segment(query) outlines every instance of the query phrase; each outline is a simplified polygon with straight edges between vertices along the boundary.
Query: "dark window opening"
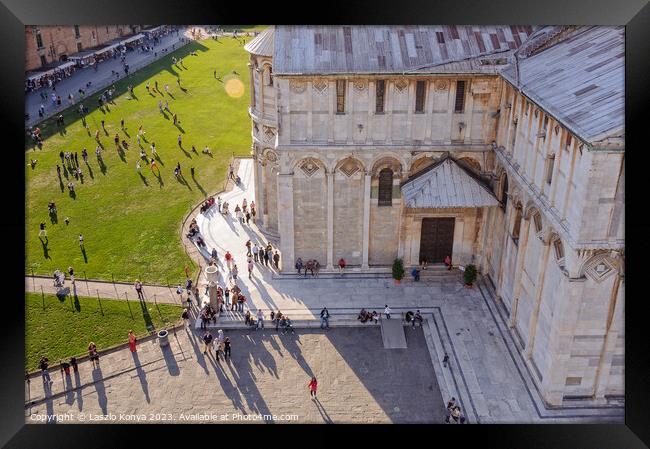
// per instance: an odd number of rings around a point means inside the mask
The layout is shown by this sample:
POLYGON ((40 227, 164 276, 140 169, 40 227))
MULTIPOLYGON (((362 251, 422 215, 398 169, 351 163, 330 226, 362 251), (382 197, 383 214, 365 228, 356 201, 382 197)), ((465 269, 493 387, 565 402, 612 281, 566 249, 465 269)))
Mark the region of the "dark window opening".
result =
POLYGON ((533 220, 535 228, 535 230, 538 234, 542 229, 542 225, 541 216, 539 213, 535 213, 533 216, 533 220))
POLYGON ((508 182, 507 175, 504 174, 502 179, 502 183, 500 195, 500 198, 502 205, 503 210, 505 211, 506 209, 508 197, 507 192, 508 194, 508 182))
POLYGON ((42 66, 46 66, 47 65, 47 61, 45 56, 44 55, 40 55, 40 61, 42 66))
POLYGON ((572 136, 569 134, 568 133, 566 138, 565 145, 565 150, 569 151, 569 149, 572 143, 572 136))
POLYGON ((385 86, 385 80, 376 80, 376 113, 383 113, 384 111, 385 86))
POLYGON ((562 260, 564 257, 563 245, 560 239, 556 239, 553 243, 555 254, 557 260, 562 260))
POLYGON ((393 173, 391 169, 387 168, 383 168, 379 173, 378 203, 379 206, 392 206, 393 173))
POLYGON ((465 81, 457 81, 456 86, 456 90, 455 105, 454 112, 464 112, 465 92, 465 81))
POLYGON ((520 231, 522 215, 521 209, 522 208, 518 207, 515 210, 515 217, 512 232, 512 236, 515 241, 515 243, 518 243, 518 240, 520 235, 520 231))
POLYGON ((80 36, 80 32, 79 25, 74 25, 75 38, 79 38, 80 36))
POLYGON ((80 43, 77 43, 77 51, 80 52, 82 51, 82 43, 78 42, 80 43))
POLYGON ((547 184, 551 185, 553 173, 555 155, 551 155, 548 157, 547 168, 547 184))
POLYGON ((423 113, 424 111, 425 88, 425 81, 416 81, 416 92, 415 113, 423 113))
POLYGON ((337 114, 341 114, 345 113, 345 102, 346 80, 337 80, 336 85, 337 107, 337 114))
POLYGON ((42 37, 40 33, 41 32, 37 32, 36 37, 37 48, 39 49, 44 48, 42 37))

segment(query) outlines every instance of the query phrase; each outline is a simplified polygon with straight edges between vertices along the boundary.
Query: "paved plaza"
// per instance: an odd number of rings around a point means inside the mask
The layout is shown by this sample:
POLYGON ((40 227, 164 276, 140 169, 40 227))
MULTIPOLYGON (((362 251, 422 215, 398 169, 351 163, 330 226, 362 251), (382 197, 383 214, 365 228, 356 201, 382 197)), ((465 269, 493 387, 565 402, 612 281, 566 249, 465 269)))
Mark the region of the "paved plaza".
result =
MULTIPOLYGON (((422 329, 407 331, 408 349, 384 350, 378 328, 335 329, 327 331, 302 331, 294 335, 279 336, 273 329, 257 332, 233 331, 228 333, 232 341, 232 359, 228 362, 216 362, 213 356, 202 354, 203 347, 196 335, 181 329, 171 341, 171 349, 161 350, 155 342, 143 343, 137 355, 146 358, 157 352, 158 359, 144 367, 27 408, 27 422, 35 422, 46 413, 63 415, 58 422, 90 422, 93 416, 109 416, 108 421, 123 422, 131 419, 123 415, 145 415, 147 421, 166 421, 185 422, 184 413, 188 422, 254 422, 275 415, 275 422, 322 423, 441 423, 444 416, 444 407, 432 369, 422 329), (319 383, 317 402, 310 399, 307 384, 312 376, 316 376, 319 383)), ((115 357, 102 361, 102 370, 106 370, 115 357)), ((135 366, 130 353, 124 357, 135 366)), ((61 382, 60 376, 53 374, 57 383, 61 382)))
MULTIPOLYGON (((246 240, 265 242, 269 241, 254 224, 244 225, 218 213, 216 207, 196 218, 210 250, 216 246, 221 260, 228 249, 240 267, 239 285, 247 299, 246 307, 252 310, 263 309, 268 320, 269 310, 281 310, 301 323, 313 323, 323 306, 327 306, 334 319, 347 319, 346 327, 335 327, 327 333, 299 328, 297 337, 277 335, 274 329, 263 332, 227 331, 233 341, 233 360, 229 365, 204 358, 194 323, 171 339, 171 351, 162 351, 155 340, 141 344, 136 361, 127 348, 103 355, 101 372, 92 370, 89 362, 81 363, 79 379, 72 379, 66 389, 58 372, 51 392, 45 392, 39 375, 35 375, 26 394, 26 420, 32 422, 30 415, 50 415, 68 412, 130 414, 193 414, 204 413, 254 415, 274 414, 282 421, 317 422, 442 422, 443 404, 452 396, 457 398, 469 423, 623 422, 624 407, 617 403, 569 406, 559 409, 547 409, 525 364, 523 352, 509 332, 507 318, 487 279, 481 279, 474 289, 465 289, 458 274, 447 275, 428 282, 405 281, 396 286, 390 278, 360 278, 353 271, 341 277, 278 278, 275 269, 257 266, 250 281, 245 272, 246 240), (422 329, 405 328, 408 349, 384 349, 378 327, 366 329, 351 328, 361 307, 380 312, 389 303, 397 320, 408 310, 420 309, 425 319, 422 329), (319 402, 310 402, 306 385, 312 373, 320 380, 319 402), (449 355, 449 364, 443 364, 444 353, 449 355)), ((233 206, 244 198, 254 200, 252 159, 241 159, 237 168, 243 183, 220 196, 233 206)), ((124 292, 136 296, 129 284, 77 282, 80 296, 101 288, 101 296, 124 299, 124 292)), ((178 302, 175 291, 165 286, 145 286, 146 301, 178 302)), ((26 278, 27 290, 52 289, 50 279, 26 278)), ((220 264, 220 282, 228 281, 227 270, 220 264)), ((241 315, 227 312, 224 318, 241 320, 241 315)), ((202 276, 198 282, 202 291, 206 281, 202 276)), ((195 416, 192 422, 203 422, 205 417, 195 416)), ((196 250, 191 255, 201 258, 196 250)))

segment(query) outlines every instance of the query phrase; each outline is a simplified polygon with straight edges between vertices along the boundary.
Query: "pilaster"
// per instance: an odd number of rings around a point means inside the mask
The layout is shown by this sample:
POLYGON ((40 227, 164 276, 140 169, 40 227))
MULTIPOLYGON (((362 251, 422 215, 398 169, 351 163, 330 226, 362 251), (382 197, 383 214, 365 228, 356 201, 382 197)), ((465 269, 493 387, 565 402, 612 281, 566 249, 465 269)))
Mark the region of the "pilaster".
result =
POLYGON ((364 179, 364 192, 363 215, 363 230, 362 234, 363 238, 362 255, 362 269, 368 269, 369 267, 368 261, 369 239, 370 213, 370 198, 371 176, 369 172, 366 172, 364 179))
POLYGON ((277 176, 278 189, 278 230, 280 237, 280 246, 283 257, 282 272, 292 271, 295 260, 294 251, 294 212, 293 189, 293 173, 282 173, 277 176))

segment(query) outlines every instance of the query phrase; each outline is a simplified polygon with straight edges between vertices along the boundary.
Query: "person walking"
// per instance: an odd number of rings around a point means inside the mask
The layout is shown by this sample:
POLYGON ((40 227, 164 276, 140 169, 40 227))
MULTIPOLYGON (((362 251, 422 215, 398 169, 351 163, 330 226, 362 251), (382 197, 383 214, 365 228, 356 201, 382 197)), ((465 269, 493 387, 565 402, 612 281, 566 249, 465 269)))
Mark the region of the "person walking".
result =
POLYGON ((236 282, 238 274, 238 268, 236 264, 237 263, 233 263, 233 267, 231 271, 231 274, 234 281, 236 282))
POLYGON ((279 270, 279 265, 280 257, 278 252, 277 249, 274 253, 273 258, 273 262, 276 269, 277 270, 279 270))
POLYGON ((300 275, 303 267, 304 266, 303 261, 301 257, 298 257, 297 261, 296 259, 295 267, 297 270, 298 275, 300 275))
POLYGON ((229 360, 231 356, 231 343, 229 337, 226 337, 224 340, 223 344, 224 352, 224 358, 225 360, 229 360))
POLYGON ((210 352, 211 354, 212 348, 212 344, 213 338, 212 334, 208 331, 206 331, 202 338, 205 345, 203 353, 204 355, 208 352, 210 352))
POLYGON ((265 252, 263 245, 262 247, 261 245, 258 251, 258 260, 260 264, 263 264, 265 252))
POLYGON ((385 305, 385 309, 384 312, 386 316, 387 319, 390 319, 391 310, 388 305, 385 305))
POLYGON ((321 329, 325 328, 329 329, 329 319, 330 315, 328 310, 325 306, 321 311, 320 313, 321 323, 321 329))
POLYGON ((253 260, 253 259, 249 257, 248 262, 248 267, 249 279, 252 279, 252 274, 254 265, 253 260))
POLYGON ((144 300, 143 289, 142 283, 137 279, 135 282, 134 287, 137 293, 138 299, 143 300, 144 300))
POLYGON ((416 325, 416 323, 419 323, 422 328, 423 318, 421 314, 419 309, 418 309, 412 319, 412 328, 415 329, 416 325))
POLYGON ((134 353, 137 351, 136 344, 137 340, 133 332, 133 330, 129 330, 128 335, 129 347, 131 352, 134 353))
POLYGON ((444 264, 446 265, 448 270, 451 270, 452 268, 452 263, 451 256, 449 255, 447 255, 444 260, 444 264))
POLYGON ((251 251, 253 255, 254 262, 256 262, 257 263, 259 261, 258 256, 258 252, 259 250, 257 244, 255 244, 252 249, 251 251))
POLYGON ((232 256, 229 251, 226 251, 225 258, 228 270, 231 271, 232 261, 232 256))
POLYGON ((308 385, 310 392, 310 396, 312 400, 317 398, 317 387, 318 385, 316 377, 312 377, 308 385))
POLYGON ((272 251, 270 247, 270 245, 268 245, 264 253, 264 262, 266 267, 270 266, 269 265, 269 261, 271 258, 272 257, 271 252, 272 251))
POLYGON ((51 379, 50 374, 48 369, 49 365, 49 359, 45 356, 40 359, 39 368, 40 366, 43 382, 44 383, 48 383, 50 386, 53 382, 51 379))
POLYGON ((258 330, 259 328, 264 329, 264 315, 262 310, 260 309, 258 309, 257 314, 257 326, 258 330))

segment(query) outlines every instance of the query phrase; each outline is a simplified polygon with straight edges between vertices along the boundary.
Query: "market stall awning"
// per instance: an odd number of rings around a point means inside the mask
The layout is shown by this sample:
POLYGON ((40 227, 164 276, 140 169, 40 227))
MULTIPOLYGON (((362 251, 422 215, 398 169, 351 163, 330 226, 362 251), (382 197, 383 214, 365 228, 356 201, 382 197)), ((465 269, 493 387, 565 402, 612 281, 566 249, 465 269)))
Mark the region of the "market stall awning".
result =
POLYGON ((491 206, 499 206, 499 202, 488 188, 459 165, 451 158, 447 157, 434 165, 428 170, 405 183, 401 188, 404 207, 409 208, 469 208, 491 206))
POLYGON ((65 62, 60 62, 55 66, 43 71, 29 73, 27 76, 27 80, 32 80, 37 79, 44 76, 56 73, 58 70, 62 70, 66 68, 71 67, 75 65, 75 61, 67 61, 65 62))
POLYGON ((116 48, 120 46, 122 44, 118 42, 118 43, 113 44, 95 51, 94 54, 97 55, 104 53, 108 51, 116 48))
POLYGON ((137 34, 122 41, 121 44, 125 44, 139 40, 144 38, 144 35, 142 34, 137 34))

